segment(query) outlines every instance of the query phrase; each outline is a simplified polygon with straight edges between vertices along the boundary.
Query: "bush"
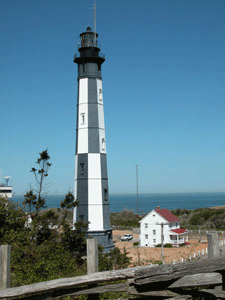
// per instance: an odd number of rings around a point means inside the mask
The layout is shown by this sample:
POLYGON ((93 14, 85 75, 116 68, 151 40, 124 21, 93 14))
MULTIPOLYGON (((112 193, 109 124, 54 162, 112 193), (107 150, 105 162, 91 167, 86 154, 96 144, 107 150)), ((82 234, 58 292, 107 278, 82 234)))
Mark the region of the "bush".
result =
POLYGON ((114 226, 131 227, 139 227, 139 221, 141 218, 140 216, 136 214, 132 211, 128 210, 124 210, 124 211, 117 213, 111 213, 110 218, 111 216, 111 225, 114 226))
MULTIPOLYGON (((162 246, 165 248, 172 248, 172 244, 167 243, 162 246)), ((158 244, 154 247, 161 247, 161 244, 158 244)))

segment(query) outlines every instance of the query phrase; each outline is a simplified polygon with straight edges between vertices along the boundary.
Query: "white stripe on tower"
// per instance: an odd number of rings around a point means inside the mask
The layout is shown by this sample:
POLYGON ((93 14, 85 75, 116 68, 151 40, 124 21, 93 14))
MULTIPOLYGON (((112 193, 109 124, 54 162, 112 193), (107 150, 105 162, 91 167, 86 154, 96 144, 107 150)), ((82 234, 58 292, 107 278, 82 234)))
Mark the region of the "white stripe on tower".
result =
POLYGON ((77 122, 78 122, 77 126, 78 130, 77 135, 78 133, 78 147, 77 152, 80 153, 88 153, 88 80, 89 79, 85 78, 83 79, 79 79, 79 89, 78 110, 78 118, 77 122))

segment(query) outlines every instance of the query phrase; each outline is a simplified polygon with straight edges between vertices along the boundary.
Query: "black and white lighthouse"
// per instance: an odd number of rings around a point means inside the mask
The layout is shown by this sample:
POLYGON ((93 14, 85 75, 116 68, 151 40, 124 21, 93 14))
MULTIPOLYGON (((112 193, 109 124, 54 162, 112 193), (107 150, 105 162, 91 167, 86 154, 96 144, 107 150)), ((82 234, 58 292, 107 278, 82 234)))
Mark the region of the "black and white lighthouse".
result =
POLYGON ((92 31, 90 27, 87 27, 86 32, 80 33, 80 46, 74 58, 74 62, 78 64, 78 85, 77 108, 76 148, 75 177, 75 199, 78 200, 78 206, 74 208, 74 223, 78 221, 88 222, 87 236, 97 238, 99 243, 103 246, 106 252, 113 248, 112 233, 110 221, 108 182, 107 170, 106 147, 105 127, 104 122, 103 97, 101 67, 105 59, 98 46, 98 34, 92 31))

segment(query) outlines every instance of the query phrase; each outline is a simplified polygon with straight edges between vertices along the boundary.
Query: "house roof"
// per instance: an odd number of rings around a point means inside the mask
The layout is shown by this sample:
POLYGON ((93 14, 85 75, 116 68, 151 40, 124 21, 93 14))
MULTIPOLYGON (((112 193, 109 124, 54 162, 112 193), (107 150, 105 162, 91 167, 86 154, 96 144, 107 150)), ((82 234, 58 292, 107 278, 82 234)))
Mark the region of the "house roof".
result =
POLYGON ((178 228, 179 229, 174 229, 170 231, 176 233, 178 234, 181 234, 186 232, 186 229, 178 228))
POLYGON ((167 209, 163 209, 157 208, 155 211, 165 219, 169 222, 179 222, 179 218, 177 217, 173 214, 167 209))

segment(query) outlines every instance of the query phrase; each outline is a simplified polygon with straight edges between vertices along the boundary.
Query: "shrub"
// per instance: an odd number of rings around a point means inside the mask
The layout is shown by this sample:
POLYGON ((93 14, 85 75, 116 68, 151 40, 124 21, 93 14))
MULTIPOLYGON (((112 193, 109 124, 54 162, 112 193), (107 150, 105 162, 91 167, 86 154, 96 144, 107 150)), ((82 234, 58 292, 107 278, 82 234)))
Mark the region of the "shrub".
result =
MULTIPOLYGON (((172 248, 172 244, 167 243, 162 246, 165 248, 172 248)), ((154 247, 161 247, 161 244, 158 244, 154 247)))

